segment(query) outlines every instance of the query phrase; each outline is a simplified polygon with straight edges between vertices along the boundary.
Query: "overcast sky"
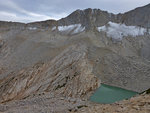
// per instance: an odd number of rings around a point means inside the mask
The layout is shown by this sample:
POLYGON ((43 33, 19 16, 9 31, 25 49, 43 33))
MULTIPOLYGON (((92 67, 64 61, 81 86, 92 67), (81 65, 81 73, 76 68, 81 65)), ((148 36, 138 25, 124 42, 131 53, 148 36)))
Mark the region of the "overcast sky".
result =
POLYGON ((78 9, 94 8, 98 8, 102 10, 106 10, 113 13, 121 13, 134 9, 134 8, 146 5, 150 3, 150 0, 0 0, 0 20, 9 21, 25 22, 25 23, 29 22, 45 20, 50 19, 59 19, 68 15, 72 12, 78 9))

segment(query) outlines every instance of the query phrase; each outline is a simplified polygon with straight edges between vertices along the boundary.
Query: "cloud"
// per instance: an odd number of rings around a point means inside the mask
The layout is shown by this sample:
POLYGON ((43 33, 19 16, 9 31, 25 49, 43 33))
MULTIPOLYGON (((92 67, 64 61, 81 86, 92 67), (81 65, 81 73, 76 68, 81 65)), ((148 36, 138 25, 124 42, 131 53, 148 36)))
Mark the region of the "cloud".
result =
MULTIPOLYGON (((0 11, 0 17, 1 15, 0 19, 3 20, 5 19, 7 21, 12 21, 27 22, 40 21, 42 20, 53 19, 49 16, 45 15, 36 13, 29 11, 26 10, 20 7, 16 4, 13 2, 9 0, 5 0, 7 1, 0 4, 6 7, 7 7, 15 12, 15 13, 10 12, 6 11, 0 11)), ((55 19, 57 19, 56 17, 55 19)))
MULTIPOLYGON (((37 21, 40 20, 34 17, 24 16, 20 16, 19 14, 19 16, 14 13, 4 12, 5 11, 0 11, 1 19, 0 17, 1 20, 10 21, 24 22, 26 22, 24 23, 37 21)), ((40 19, 43 20, 46 18, 44 17, 42 18, 40 19)), ((48 17, 47 19, 49 19, 48 17)))

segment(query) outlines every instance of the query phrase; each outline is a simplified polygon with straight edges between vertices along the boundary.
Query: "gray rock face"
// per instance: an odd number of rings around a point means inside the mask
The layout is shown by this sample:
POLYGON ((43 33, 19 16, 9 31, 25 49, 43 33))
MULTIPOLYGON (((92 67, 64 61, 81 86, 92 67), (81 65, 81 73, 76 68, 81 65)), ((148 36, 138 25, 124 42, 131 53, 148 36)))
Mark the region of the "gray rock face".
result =
POLYGON ((90 9, 81 10, 77 10, 71 14, 67 17, 59 20, 58 23, 58 25, 67 25, 80 23, 88 29, 90 29, 94 27, 95 25, 95 27, 99 26, 103 26, 104 25, 110 21, 120 23, 125 23, 127 25, 141 26, 146 28, 150 28, 150 10, 150 4, 146 5, 147 6, 137 8, 131 11, 127 12, 123 14, 115 14, 117 15, 107 12, 108 11, 103 11, 99 9, 90 9))
POLYGON ((90 9, 81 10, 77 10, 65 18, 61 19, 58 21, 58 25, 67 25, 81 23, 84 27, 85 25, 86 29, 90 29, 94 27, 101 26, 105 25, 107 22, 112 21, 114 20, 115 16, 114 14, 110 13, 106 12, 108 11, 103 11, 99 9, 92 9, 88 8, 90 9))
POLYGON ((128 12, 124 13, 125 14, 120 14, 118 15, 119 21, 119 22, 124 23, 127 25, 131 25, 140 26, 147 28, 150 28, 150 4, 147 5, 143 7, 140 7, 128 12))

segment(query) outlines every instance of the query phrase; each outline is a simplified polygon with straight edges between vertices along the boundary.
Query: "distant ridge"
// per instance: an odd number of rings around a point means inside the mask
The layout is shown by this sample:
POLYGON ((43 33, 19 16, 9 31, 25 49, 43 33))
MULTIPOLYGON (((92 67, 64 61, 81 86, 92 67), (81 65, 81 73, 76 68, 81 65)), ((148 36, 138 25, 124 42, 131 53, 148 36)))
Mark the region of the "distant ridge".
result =
POLYGON ((73 12, 69 15, 68 16, 57 21, 55 20, 50 20, 35 22, 33 22, 25 24, 18 22, 10 22, 0 21, 0 27, 2 22, 3 26, 4 25, 3 23, 11 25, 15 25, 18 26, 18 25, 22 26, 23 25, 30 26, 43 27, 41 28, 46 27, 61 26, 75 24, 82 24, 83 27, 84 25, 86 29, 92 29, 95 27, 102 26, 109 22, 110 21, 118 23, 124 23, 127 25, 142 26, 140 27, 150 28, 150 4, 147 5, 133 9, 133 10, 126 12, 122 14, 121 13, 117 14, 110 13, 106 11, 103 11, 99 9, 93 9, 89 8, 84 10, 79 10, 79 9, 73 12))

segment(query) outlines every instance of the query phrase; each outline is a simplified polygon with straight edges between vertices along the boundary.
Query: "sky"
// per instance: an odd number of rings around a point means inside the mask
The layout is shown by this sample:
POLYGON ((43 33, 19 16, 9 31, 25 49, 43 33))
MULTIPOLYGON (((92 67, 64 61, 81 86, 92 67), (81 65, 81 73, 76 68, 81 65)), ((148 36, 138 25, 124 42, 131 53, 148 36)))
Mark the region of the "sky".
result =
POLYGON ((0 0, 0 20, 3 21, 23 22, 25 23, 44 20, 53 19, 57 20, 61 18, 65 17, 74 11, 78 9, 95 8, 102 9, 100 10, 105 10, 109 12, 117 14, 118 13, 123 13, 138 7, 146 5, 150 3, 150 0, 0 0))

